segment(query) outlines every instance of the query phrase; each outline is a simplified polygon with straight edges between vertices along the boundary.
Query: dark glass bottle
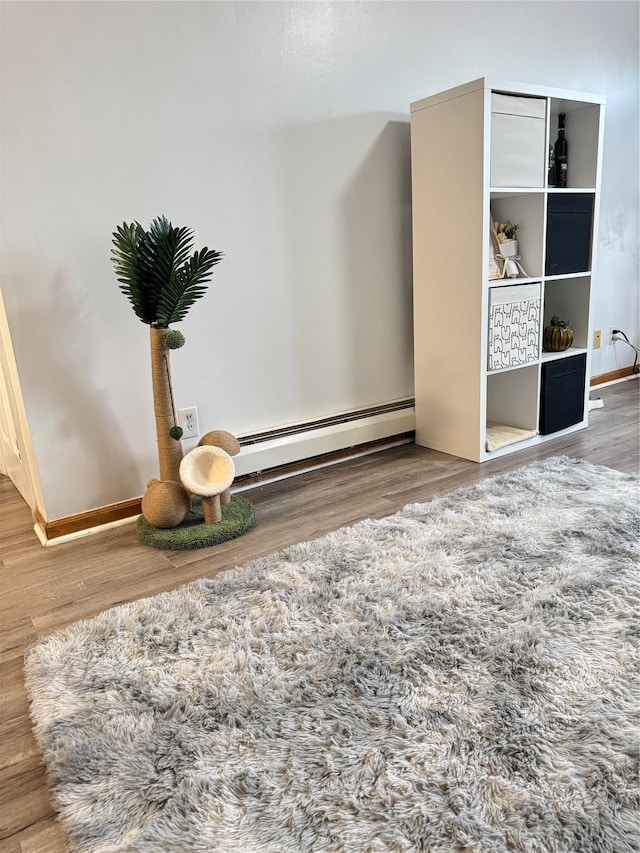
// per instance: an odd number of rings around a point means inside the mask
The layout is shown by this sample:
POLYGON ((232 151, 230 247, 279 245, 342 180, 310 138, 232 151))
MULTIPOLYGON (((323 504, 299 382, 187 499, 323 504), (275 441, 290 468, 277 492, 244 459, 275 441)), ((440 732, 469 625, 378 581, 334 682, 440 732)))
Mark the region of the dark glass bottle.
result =
POLYGON ((554 146, 550 144, 549 149, 548 174, 547 183, 548 187, 556 187, 556 174, 555 157, 554 146))
POLYGON ((556 141, 554 150, 555 156, 556 186, 562 188, 567 188, 568 164, 568 146, 565 137, 565 113, 558 114, 558 137, 556 141))

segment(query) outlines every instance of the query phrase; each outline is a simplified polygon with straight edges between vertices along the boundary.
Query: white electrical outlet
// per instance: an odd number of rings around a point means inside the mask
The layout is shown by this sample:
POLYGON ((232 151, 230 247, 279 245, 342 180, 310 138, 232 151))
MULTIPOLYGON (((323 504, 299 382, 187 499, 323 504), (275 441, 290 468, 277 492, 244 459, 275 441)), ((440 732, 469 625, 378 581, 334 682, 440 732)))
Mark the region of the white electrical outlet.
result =
POLYGON ((613 344, 616 340, 622 339, 617 336, 614 337, 614 333, 613 335, 614 329, 615 329, 619 328, 616 326, 612 326, 609 328, 609 332, 608 341, 609 345, 613 344))
POLYGON ((183 431, 183 438, 189 438, 196 437, 200 435, 198 422, 197 407, 179 409, 178 412, 179 424, 183 431))

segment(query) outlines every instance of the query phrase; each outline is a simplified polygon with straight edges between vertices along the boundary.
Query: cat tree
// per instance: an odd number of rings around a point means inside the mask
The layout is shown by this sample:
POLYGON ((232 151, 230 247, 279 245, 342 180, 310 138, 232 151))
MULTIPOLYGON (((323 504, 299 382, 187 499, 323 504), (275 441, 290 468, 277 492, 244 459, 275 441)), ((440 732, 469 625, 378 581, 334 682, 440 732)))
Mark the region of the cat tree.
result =
POLYGON ((165 216, 153 220, 147 231, 137 222, 120 225, 113 234, 112 260, 120 288, 131 304, 138 319, 150 327, 151 369, 160 479, 150 479, 142 503, 142 514, 138 520, 137 533, 141 541, 154 547, 173 549, 200 548, 239 536, 254 524, 255 513, 249 501, 229 492, 235 471, 231 456, 241 449, 234 436, 221 430, 211 431, 204 436, 197 448, 185 457, 181 443, 182 431, 177 422, 170 367, 170 351, 185 345, 184 335, 169 326, 184 319, 192 305, 205 294, 215 266, 223 257, 222 253, 206 248, 193 252, 193 232, 187 228, 174 228, 165 216))

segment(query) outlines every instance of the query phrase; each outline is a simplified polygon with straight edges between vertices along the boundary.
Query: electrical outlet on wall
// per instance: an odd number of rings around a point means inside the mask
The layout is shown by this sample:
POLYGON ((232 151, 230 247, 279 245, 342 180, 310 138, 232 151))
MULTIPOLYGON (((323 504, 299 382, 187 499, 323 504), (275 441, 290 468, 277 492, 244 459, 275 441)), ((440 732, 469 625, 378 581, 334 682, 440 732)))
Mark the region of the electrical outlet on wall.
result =
POLYGON ((594 332, 594 336, 593 345, 594 349, 600 348, 601 344, 601 330, 595 330, 594 332))
POLYGON ((616 340, 620 339, 616 336, 614 336, 614 330, 618 330, 618 326, 610 326, 609 328, 608 341, 607 341, 609 345, 613 344, 616 340))
POLYGON ((198 422, 197 407, 178 409, 178 414, 179 424, 183 431, 183 438, 189 438, 196 437, 200 435, 198 422))

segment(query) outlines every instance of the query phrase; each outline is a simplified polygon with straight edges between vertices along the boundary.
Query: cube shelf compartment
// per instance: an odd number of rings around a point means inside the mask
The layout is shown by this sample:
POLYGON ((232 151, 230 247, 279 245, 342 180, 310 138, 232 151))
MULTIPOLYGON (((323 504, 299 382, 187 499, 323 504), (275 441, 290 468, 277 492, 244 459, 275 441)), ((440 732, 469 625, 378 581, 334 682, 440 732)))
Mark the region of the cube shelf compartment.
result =
POLYGON ((543 272, 543 245, 545 213, 545 192, 540 192, 517 195, 491 192, 490 199, 491 211, 495 222, 504 222, 508 220, 519 224, 518 237, 518 247, 522 265, 528 277, 539 278, 543 272))
POLYGON ((545 276, 588 272, 590 268, 593 218, 594 193, 583 193, 559 194, 550 194, 547 200, 547 213, 545 267, 545 276))
POLYGON ((416 443, 448 453, 481 462, 587 426, 591 328, 590 310, 597 227, 605 101, 603 96, 484 78, 411 104, 414 273, 414 326, 416 443), (490 219, 518 223, 518 249, 523 275, 515 279, 489 279, 490 219), (564 113, 569 153, 567 189, 548 186, 548 152, 557 135, 557 115, 564 113), (542 349, 542 331, 556 314, 570 323, 574 337, 571 348, 550 354, 542 349), (571 413, 564 417, 549 390, 555 382, 571 384, 571 413), (510 300, 510 292, 526 298, 510 300))
POLYGON ((540 435, 552 434, 581 422, 584 412, 584 397, 586 381, 586 353, 547 363, 542 365, 541 378, 540 435))
POLYGON ((488 367, 490 371, 514 367, 536 361, 539 353, 540 329, 540 300, 541 288, 540 283, 528 283, 489 288, 489 316, 488 367))

